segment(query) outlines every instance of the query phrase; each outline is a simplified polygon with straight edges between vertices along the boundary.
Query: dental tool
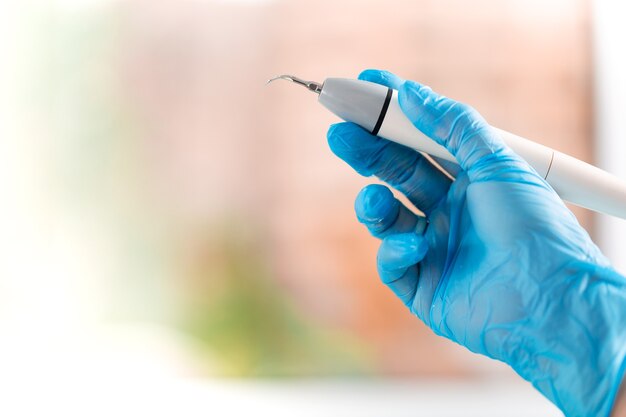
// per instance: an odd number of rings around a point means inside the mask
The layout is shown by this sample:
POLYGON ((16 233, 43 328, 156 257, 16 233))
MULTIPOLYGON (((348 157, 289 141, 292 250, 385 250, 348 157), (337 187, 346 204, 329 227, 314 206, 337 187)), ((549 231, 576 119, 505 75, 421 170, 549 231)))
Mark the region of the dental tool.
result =
MULTIPOLYGON (((345 121, 356 123, 373 134, 424 153, 450 161, 457 162, 453 155, 445 148, 426 136, 414 126, 401 110, 398 101, 398 92, 388 87, 367 81, 342 78, 328 78, 322 83, 304 80, 291 75, 280 75, 269 80, 268 84, 279 79, 287 80, 302 86, 319 95, 318 100, 325 107, 345 121)), ((626 183, 619 178, 594 166, 548 147, 494 127, 505 143, 515 152, 528 162, 553 188, 562 199, 576 205, 607 214, 626 219, 626 183)))

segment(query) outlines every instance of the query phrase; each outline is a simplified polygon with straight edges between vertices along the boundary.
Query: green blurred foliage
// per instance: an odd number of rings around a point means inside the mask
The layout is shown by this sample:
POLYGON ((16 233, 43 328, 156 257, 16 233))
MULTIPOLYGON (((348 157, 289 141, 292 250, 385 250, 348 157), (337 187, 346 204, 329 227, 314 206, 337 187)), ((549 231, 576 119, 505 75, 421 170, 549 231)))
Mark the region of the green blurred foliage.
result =
POLYGON ((120 79, 125 38, 123 12, 114 7, 106 7, 96 13, 86 12, 66 13, 52 5, 32 10, 31 19, 38 24, 31 29, 32 45, 24 45, 36 51, 27 78, 35 80, 23 95, 24 106, 34 102, 32 118, 39 122, 33 129, 45 132, 39 149, 48 159, 48 189, 60 198, 64 212, 93 228, 108 249, 107 280, 100 295, 106 300, 105 317, 113 321, 142 320, 171 324, 172 316, 181 315, 178 325, 196 339, 205 350, 207 361, 218 368, 211 373, 228 376, 264 376, 359 375, 372 373, 371 360, 362 343, 328 323, 319 322, 294 304, 269 267, 261 233, 253 233, 254 221, 245 218, 237 222, 224 221, 218 231, 184 226, 187 222, 161 207, 150 192, 153 181, 146 154, 151 139, 146 134, 150 129, 126 100, 120 79), (205 241, 188 270, 181 266, 198 241, 205 241))
POLYGON ((362 350, 362 346, 342 332, 333 332, 327 323, 316 323, 296 308, 273 277, 266 264, 260 242, 250 241, 235 233, 223 234, 196 275, 208 292, 189 292, 194 295, 188 306, 184 327, 202 342, 218 359, 220 368, 216 372, 228 376, 260 376, 265 377, 327 375, 361 375, 371 372, 367 353, 362 350))

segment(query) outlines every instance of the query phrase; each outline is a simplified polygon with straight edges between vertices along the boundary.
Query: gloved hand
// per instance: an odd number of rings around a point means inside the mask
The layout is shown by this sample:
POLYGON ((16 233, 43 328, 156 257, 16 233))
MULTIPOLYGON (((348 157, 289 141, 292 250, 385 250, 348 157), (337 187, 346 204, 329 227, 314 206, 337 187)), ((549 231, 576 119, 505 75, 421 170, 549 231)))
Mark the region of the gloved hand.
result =
POLYGON ((387 72, 367 70, 359 78, 398 89, 401 109, 418 129, 450 151, 460 164, 440 163, 456 180, 450 179, 416 151, 371 135, 357 125, 343 122, 330 127, 328 139, 332 151, 364 176, 375 175, 405 195, 426 217, 416 215, 396 199, 387 187, 380 185, 366 186, 357 197, 355 206, 358 219, 375 236, 383 240, 376 259, 380 278, 408 308, 438 334, 465 346, 472 351, 506 362, 520 375, 529 381, 568 416, 608 416, 624 373, 626 353, 626 280, 612 269, 609 263, 550 186, 523 160, 511 151, 476 111, 465 105, 439 95, 418 83, 403 80, 387 72))

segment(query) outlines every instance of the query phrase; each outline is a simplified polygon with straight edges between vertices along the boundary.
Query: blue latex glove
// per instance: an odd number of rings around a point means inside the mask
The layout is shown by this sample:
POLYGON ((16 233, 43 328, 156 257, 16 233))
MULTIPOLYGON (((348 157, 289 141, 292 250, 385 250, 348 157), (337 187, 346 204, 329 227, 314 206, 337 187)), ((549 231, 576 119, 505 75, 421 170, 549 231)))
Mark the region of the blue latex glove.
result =
POLYGON ((454 155, 460 165, 441 163, 456 180, 451 180, 417 152, 374 136, 354 124, 343 122, 330 127, 328 139, 332 151, 364 176, 375 175, 404 194, 426 217, 416 215, 401 203, 383 185, 369 185, 358 195, 355 206, 358 218, 374 236, 383 239, 377 258, 378 271, 382 280, 408 308, 438 334, 465 346, 472 351, 506 362, 520 375, 529 381, 568 416, 608 416, 624 373, 626 350, 626 280, 612 269, 609 263, 550 186, 523 160, 506 147, 482 117, 472 108, 439 95, 418 83, 403 80, 387 72, 367 70, 359 78, 399 89, 399 102, 403 111, 416 127, 454 155))

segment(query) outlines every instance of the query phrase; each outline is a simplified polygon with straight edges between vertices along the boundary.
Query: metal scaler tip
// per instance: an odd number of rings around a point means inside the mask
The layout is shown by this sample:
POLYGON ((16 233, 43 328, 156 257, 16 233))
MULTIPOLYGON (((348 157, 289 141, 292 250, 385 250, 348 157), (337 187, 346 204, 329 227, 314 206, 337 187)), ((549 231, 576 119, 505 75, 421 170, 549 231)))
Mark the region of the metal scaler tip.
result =
POLYGON ((266 85, 276 80, 281 79, 290 81, 296 84, 302 85, 309 90, 318 94, 321 92, 323 85, 317 82, 303 80, 295 76, 291 75, 284 74, 275 77, 267 81, 266 85))

